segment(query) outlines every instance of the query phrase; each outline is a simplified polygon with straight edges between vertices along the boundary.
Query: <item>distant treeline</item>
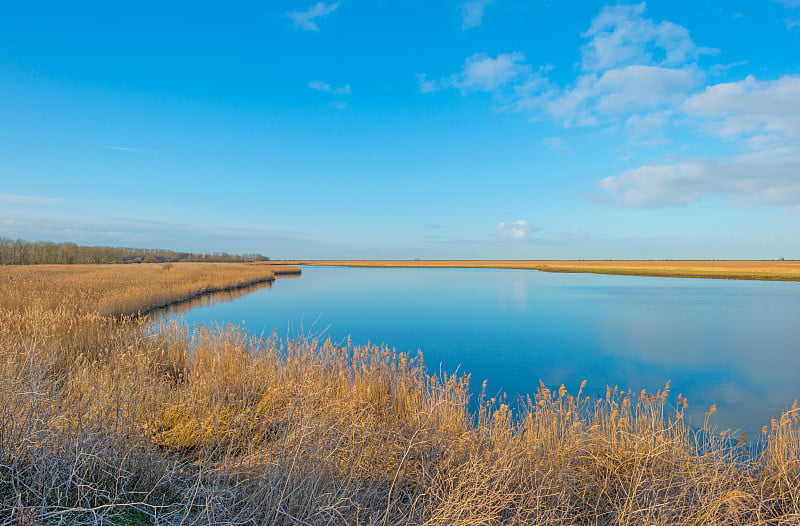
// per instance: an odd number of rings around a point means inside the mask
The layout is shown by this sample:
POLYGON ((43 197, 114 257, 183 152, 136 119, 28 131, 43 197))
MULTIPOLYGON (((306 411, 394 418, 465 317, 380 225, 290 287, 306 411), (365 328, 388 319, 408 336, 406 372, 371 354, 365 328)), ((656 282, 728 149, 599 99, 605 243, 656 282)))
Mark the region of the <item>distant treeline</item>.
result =
POLYGON ((0 264, 9 265, 44 264, 83 264, 132 263, 189 262, 240 262, 269 261, 268 257, 258 254, 233 255, 225 253, 215 252, 210 254, 178 252, 167 250, 96 246, 80 246, 73 243, 31 242, 0 237, 0 264))

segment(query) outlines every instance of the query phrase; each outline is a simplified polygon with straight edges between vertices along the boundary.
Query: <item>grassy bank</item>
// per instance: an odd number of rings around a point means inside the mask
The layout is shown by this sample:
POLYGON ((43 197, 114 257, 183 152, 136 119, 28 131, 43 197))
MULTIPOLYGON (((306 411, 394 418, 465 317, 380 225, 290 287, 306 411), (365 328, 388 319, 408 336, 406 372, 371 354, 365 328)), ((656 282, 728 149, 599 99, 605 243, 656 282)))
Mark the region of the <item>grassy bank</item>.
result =
POLYGON ((110 316, 136 315, 211 293, 239 289, 250 285, 272 281, 277 277, 300 274, 299 268, 287 265, 273 266, 266 264, 165 263, 161 264, 141 264, 131 267, 120 265, 74 265, 0 266, 0 285, 3 294, 0 298, 0 308, 15 311, 38 309, 110 316))
POLYGON ((570 261, 548 260, 535 261, 509 260, 444 260, 422 261, 389 260, 306 260, 290 262, 296 265, 389 268, 481 268, 537 270, 547 272, 584 273, 661 277, 785 281, 800 281, 800 261, 721 261, 701 260, 660 261, 644 260, 634 261, 613 260, 574 260, 570 261))
POLYGON ((0 524, 419 524, 442 525, 511 524, 695 524, 798 524, 800 520, 800 455, 797 405, 765 427, 763 454, 753 455, 709 430, 697 435, 683 421, 684 400, 662 392, 636 394, 610 389, 599 397, 542 386, 517 410, 505 400, 481 400, 478 413, 470 413, 468 378, 427 374, 421 358, 397 354, 384 348, 256 338, 231 325, 191 331, 178 323, 152 323, 141 317, 122 317, 163 303, 168 292, 173 299, 266 277, 267 265, 157 266, 62 269, 54 267, 0 269, 0 524))

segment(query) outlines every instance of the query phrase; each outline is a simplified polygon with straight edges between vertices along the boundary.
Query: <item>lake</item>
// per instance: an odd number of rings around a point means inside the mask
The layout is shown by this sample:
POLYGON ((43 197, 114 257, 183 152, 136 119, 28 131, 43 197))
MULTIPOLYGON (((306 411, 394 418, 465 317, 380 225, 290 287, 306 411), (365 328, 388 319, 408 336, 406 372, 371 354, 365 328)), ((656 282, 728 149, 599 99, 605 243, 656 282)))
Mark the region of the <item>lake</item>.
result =
POLYGON ((687 413, 696 424, 713 403, 718 409, 711 422, 723 429, 744 430, 752 436, 800 396, 800 283, 547 273, 522 270, 467 269, 371 269, 304 267, 301 278, 277 280, 271 287, 252 288, 245 294, 231 294, 170 315, 183 317, 187 323, 237 323, 256 333, 276 331, 280 337, 316 336, 344 344, 350 334, 354 344, 384 343, 400 352, 422 350, 428 370, 470 373, 472 390, 477 392, 485 378, 490 397, 504 390, 510 396, 535 391, 540 379, 551 389, 563 384, 574 394, 586 378, 588 393, 605 392, 605 385, 655 392, 671 380, 671 400, 681 392, 690 401, 687 413))

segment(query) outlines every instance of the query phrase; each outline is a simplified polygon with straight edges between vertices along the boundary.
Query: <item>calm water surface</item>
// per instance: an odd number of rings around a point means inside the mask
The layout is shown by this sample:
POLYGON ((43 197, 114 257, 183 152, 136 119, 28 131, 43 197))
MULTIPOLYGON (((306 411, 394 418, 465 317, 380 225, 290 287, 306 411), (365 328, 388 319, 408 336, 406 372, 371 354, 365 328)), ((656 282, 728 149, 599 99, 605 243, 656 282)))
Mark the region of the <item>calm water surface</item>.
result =
POLYGON ((423 351, 428 369, 471 373, 473 391, 486 379, 490 396, 503 390, 511 396, 535 391, 540 379, 551 388, 564 384, 574 393, 585 378, 591 393, 605 390, 605 385, 655 392, 671 379, 671 394, 683 393, 690 401, 689 413, 696 423, 713 402, 719 407, 714 421, 719 427, 756 433, 800 394, 800 283, 687 279, 547 273, 520 270, 404 269, 361 269, 305 267, 301 278, 278 280, 272 287, 262 288, 227 302, 197 306, 181 314, 188 323, 233 322, 252 330, 292 337, 314 335, 344 343, 350 334, 354 343, 384 343, 400 351, 423 351))

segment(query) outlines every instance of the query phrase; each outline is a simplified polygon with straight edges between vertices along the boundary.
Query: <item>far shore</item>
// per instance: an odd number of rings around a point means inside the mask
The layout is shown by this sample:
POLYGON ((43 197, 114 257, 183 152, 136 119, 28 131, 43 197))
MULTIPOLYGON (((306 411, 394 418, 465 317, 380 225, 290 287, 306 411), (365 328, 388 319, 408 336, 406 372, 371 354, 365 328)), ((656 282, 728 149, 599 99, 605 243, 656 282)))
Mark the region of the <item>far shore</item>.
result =
POLYGON ((297 260, 293 261, 270 262, 274 264, 378 268, 465 268, 518 269, 535 270, 547 272, 584 273, 661 277, 754 280, 781 281, 800 281, 800 260, 587 260, 390 260, 297 260))

